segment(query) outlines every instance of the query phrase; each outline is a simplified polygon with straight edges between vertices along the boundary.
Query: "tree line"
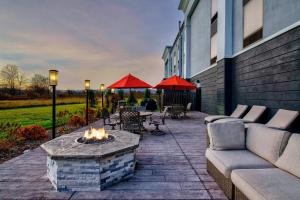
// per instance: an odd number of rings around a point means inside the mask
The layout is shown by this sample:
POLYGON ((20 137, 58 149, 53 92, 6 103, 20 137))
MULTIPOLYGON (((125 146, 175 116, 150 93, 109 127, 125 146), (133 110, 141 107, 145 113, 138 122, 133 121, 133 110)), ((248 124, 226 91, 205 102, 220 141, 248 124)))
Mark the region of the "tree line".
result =
POLYGON ((26 75, 21 69, 19 66, 12 64, 8 64, 0 68, 0 97, 3 98, 13 96, 24 96, 33 97, 46 96, 50 94, 50 91, 48 77, 45 76, 40 74, 35 74, 31 77, 26 76, 26 75))

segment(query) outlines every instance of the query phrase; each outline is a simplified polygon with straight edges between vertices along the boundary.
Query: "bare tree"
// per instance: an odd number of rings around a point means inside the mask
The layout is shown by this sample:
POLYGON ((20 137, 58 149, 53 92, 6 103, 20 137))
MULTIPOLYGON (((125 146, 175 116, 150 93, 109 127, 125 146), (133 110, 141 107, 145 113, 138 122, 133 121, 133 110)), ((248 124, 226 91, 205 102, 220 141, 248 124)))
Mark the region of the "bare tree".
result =
POLYGON ((6 65, 1 69, 0 74, 3 84, 5 87, 9 88, 11 93, 14 93, 15 91, 17 78, 19 74, 19 67, 15 65, 9 64, 7 65, 6 65))
POLYGON ((27 82, 28 84, 28 80, 24 72, 19 72, 18 76, 17 77, 18 86, 21 91, 26 84, 27 82))
POLYGON ((30 87, 32 91, 37 93, 41 95, 48 94, 49 92, 49 82, 47 77, 40 74, 36 74, 32 77, 31 81, 31 85, 30 87))

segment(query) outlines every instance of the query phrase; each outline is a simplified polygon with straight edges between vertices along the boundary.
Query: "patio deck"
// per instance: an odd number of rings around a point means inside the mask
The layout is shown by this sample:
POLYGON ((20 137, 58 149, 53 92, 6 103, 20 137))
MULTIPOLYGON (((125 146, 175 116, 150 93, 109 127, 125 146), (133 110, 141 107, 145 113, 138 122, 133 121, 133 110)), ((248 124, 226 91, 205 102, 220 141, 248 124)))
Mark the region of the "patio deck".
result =
MULTIPOLYGON (((166 135, 157 136, 145 134, 137 153, 138 162, 136 175, 128 181, 119 183, 112 187, 100 192, 56 192, 46 177, 46 156, 42 149, 38 148, 4 163, 0 165, 0 199, 226 199, 223 193, 206 171, 206 160, 204 154, 206 145, 205 136, 205 127, 203 123, 204 114, 197 112, 191 112, 188 119, 180 120, 173 120, 167 119, 166 125, 160 128, 166 132, 166 135)), ((102 126, 102 120, 99 120, 95 126, 102 126)))

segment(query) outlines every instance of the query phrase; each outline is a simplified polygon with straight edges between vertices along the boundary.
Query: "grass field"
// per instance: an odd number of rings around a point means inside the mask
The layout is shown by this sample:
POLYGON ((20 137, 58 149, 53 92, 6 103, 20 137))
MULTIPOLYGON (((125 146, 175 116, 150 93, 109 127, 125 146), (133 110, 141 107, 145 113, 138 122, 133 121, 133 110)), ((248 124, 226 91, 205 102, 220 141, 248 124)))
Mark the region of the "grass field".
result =
MULTIPOLYGON (((0 110, 3 109, 22 108, 31 107, 48 106, 52 105, 52 99, 33 99, 31 100, 0 100, 0 110)), ((56 102, 58 106, 59 105, 72 104, 84 103, 85 101, 85 97, 66 97, 64 98, 57 98, 56 102)))
MULTIPOLYGON (((0 110, 0 123, 5 122, 16 122, 23 126, 28 125, 40 125, 47 129, 51 128, 51 126, 52 106, 43 106, 39 107, 21 108, 8 109, 0 110)), ((58 113, 59 111, 63 111, 67 110, 72 113, 74 113, 83 109, 84 109, 85 105, 86 104, 69 104, 67 105, 58 105, 56 108, 58 113)))

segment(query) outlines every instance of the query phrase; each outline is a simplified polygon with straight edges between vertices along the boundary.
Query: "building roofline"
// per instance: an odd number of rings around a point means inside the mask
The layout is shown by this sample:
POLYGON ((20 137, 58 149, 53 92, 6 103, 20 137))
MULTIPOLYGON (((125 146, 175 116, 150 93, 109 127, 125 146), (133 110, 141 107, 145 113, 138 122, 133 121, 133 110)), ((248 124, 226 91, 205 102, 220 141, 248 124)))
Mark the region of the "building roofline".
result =
POLYGON ((184 27, 185 22, 182 22, 182 23, 176 36, 174 41, 173 42, 172 46, 171 47, 171 52, 173 49, 175 44, 182 32, 184 27))
POLYGON ((170 46, 165 46, 162 56, 162 59, 164 59, 165 55, 167 52, 167 50, 173 48, 170 46))

